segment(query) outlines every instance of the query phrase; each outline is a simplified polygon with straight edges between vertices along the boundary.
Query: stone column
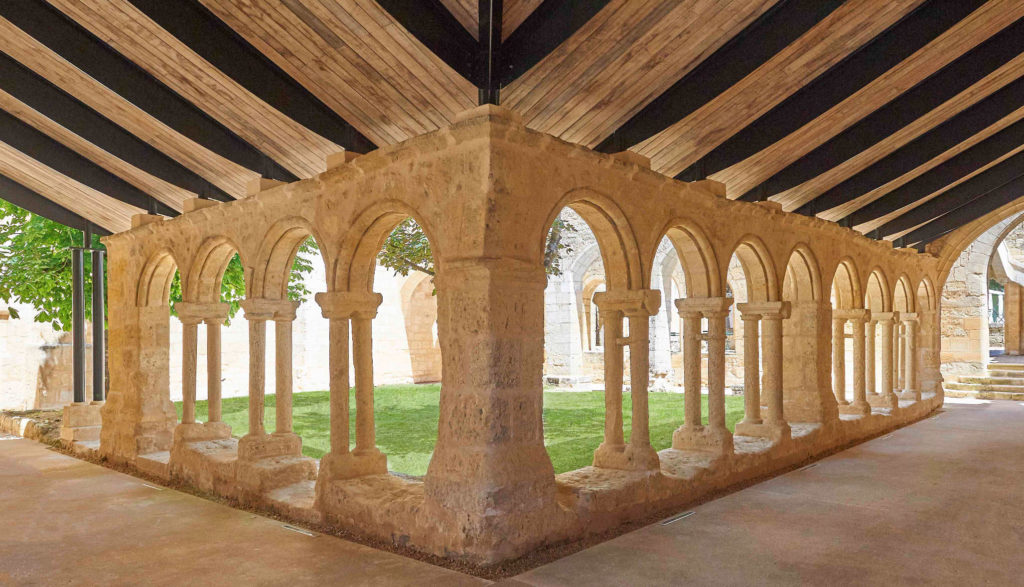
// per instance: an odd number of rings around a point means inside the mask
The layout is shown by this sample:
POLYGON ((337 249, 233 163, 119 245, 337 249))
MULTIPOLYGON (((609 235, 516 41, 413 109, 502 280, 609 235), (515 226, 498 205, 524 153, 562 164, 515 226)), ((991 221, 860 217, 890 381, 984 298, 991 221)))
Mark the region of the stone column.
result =
POLYGON ((222 325, 226 319, 227 309, 227 304, 223 304, 225 308, 225 315, 209 317, 205 319, 207 338, 207 386, 208 408, 208 423, 222 422, 222 325))
POLYGON ((878 407, 894 408, 898 406, 898 401, 893 391, 893 360, 894 356, 893 349, 893 335, 894 331, 893 322, 899 318, 899 312, 874 313, 873 315, 877 320, 880 332, 879 351, 881 360, 879 379, 880 390, 876 400, 872 397, 872 401, 877 403, 878 407))
POLYGON ((738 304, 743 320, 744 368, 744 418, 737 426, 737 434, 746 434, 740 430, 753 426, 758 426, 762 424, 762 420, 760 412, 760 383, 761 373, 759 351, 759 327, 761 315, 748 310, 748 304, 738 304))
POLYGON ((613 290, 595 294, 594 299, 598 305, 605 327, 606 420, 605 440, 595 452, 594 467, 634 470, 657 470, 660 466, 657 454, 650 445, 648 400, 649 368, 649 317, 657 314, 660 303, 660 290, 613 290), (626 344, 630 347, 632 423, 629 445, 623 441, 622 402, 623 348, 626 344), (629 318, 629 338, 622 337, 621 324, 624 316, 629 318))
POLYGON ((322 459, 317 484, 317 501, 321 500, 330 482, 362 476, 387 473, 386 456, 377 449, 375 441, 372 388, 373 384, 372 343, 366 344, 365 337, 373 337, 370 324, 382 300, 380 294, 368 292, 327 292, 316 294, 316 301, 321 307, 323 316, 329 320, 330 421, 331 449, 322 459), (349 430, 350 416, 349 339, 351 322, 356 366, 357 400, 357 448, 351 452, 349 430), (356 332, 356 322, 361 324, 356 332), (358 441, 362 432, 362 443, 358 441), (369 395, 365 392, 368 385, 369 395))
POLYGON ((892 371, 891 390, 894 392, 901 389, 902 383, 902 372, 901 368, 902 360, 902 347, 901 324, 898 317, 893 319, 892 328, 892 346, 891 350, 892 358, 892 371))
MULTIPOLYGON (((1024 337, 1022 333, 1022 289, 1021 285, 1013 281, 1008 281, 1005 286, 1004 301, 1004 347, 1006 355, 1020 355, 1024 345, 1024 337)), ((983 346, 987 348, 987 341, 983 341, 983 346)), ((987 316, 982 316, 981 320, 987 320, 987 316)))
POLYGON ((866 400, 867 384, 867 370, 865 357, 867 345, 865 327, 867 322, 870 318, 870 312, 865 309, 854 309, 850 310, 834 310, 834 316, 845 321, 849 321, 852 327, 853 373, 853 393, 854 399, 852 403, 840 407, 841 413, 862 416, 870 414, 870 405, 866 400))
POLYGON ((839 405, 843 406, 848 404, 846 397, 845 356, 845 318, 836 316, 838 310, 833 310, 833 317, 832 343, 833 381, 833 392, 839 405))
POLYGON ((717 297, 713 298, 688 298, 676 300, 676 307, 685 320, 684 329, 688 323, 687 339, 688 347, 696 349, 684 357, 684 367, 687 371, 687 379, 694 383, 686 389, 695 407, 691 409, 687 403, 687 419, 685 424, 674 432, 672 448, 679 450, 702 450, 724 453, 732 452, 733 444, 732 435, 725 426, 725 341, 726 319, 732 302, 731 298, 717 297), (698 427, 699 420, 691 419, 690 414, 699 417, 700 364, 699 345, 700 320, 689 317, 698 313, 709 321, 708 341, 708 425, 698 427))
POLYGON ((918 317, 917 313, 903 313, 900 318, 904 326, 905 335, 903 359, 904 375, 903 398, 917 401, 921 401, 921 391, 918 385, 917 376, 918 371, 917 350, 918 342, 917 337, 918 317))
POLYGON ((866 396, 878 395, 876 383, 876 353, 875 348, 876 326, 877 320, 872 317, 866 321, 865 346, 865 380, 866 396))
POLYGON ((266 321, 273 318, 273 312, 264 313, 253 311, 246 311, 245 316, 249 325, 249 393, 248 416, 249 431, 247 436, 261 436, 266 434, 264 424, 266 349, 266 321))
POLYGON ((293 302, 282 300, 281 308, 276 311, 273 318, 275 325, 275 356, 276 394, 275 403, 276 407, 275 434, 292 434, 292 416, 293 408, 292 395, 293 391, 292 328, 299 302, 293 302))
POLYGON ((682 348, 683 360, 684 406, 684 422, 681 430, 689 431, 697 435, 703 428, 702 422, 701 389, 702 385, 701 366, 701 324, 703 316, 701 312, 681 309, 680 304, 683 300, 677 300, 676 303, 682 323, 683 334, 682 348))
POLYGON ((179 318, 183 326, 182 343, 183 358, 182 363, 182 400, 183 410, 181 423, 187 425, 196 424, 197 379, 198 327, 201 317, 184 315, 179 313, 179 318))

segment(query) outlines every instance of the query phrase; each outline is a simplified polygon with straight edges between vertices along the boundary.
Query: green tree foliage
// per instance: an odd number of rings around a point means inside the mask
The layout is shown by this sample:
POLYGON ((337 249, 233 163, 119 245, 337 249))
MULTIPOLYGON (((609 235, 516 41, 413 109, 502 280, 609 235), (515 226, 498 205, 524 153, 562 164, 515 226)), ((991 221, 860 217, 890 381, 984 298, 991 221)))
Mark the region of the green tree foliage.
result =
MULTIPOLYGON (((0 199, 0 299, 7 303, 21 303, 33 306, 36 310, 35 321, 50 324, 57 330, 67 331, 71 329, 72 319, 71 248, 82 246, 82 232, 31 213, 0 199)), ((318 252, 314 239, 309 238, 301 246, 294 262, 288 289, 290 299, 301 301, 308 299, 311 293, 304 285, 304 276, 313 270, 313 259, 318 252)), ((230 316, 236 314, 245 295, 244 270, 239 257, 235 255, 230 261, 222 281, 221 299, 231 304, 230 316)), ((171 287, 170 302, 174 303, 182 300, 180 277, 176 274, 171 287)), ((91 299, 91 255, 85 254, 86 299, 91 299)), ((87 302, 85 306, 87 320, 91 320, 91 304, 87 302)), ((94 237, 92 246, 102 248, 98 238, 94 237)), ((19 318, 16 308, 11 308, 11 318, 19 318)))
MULTIPOLYGON (((378 260, 382 266, 389 268, 399 275, 406 276, 412 271, 418 271, 434 277, 435 269, 429 241, 419 225, 410 217, 403 221, 390 233, 378 255, 378 260)), ((545 250, 544 262, 547 273, 551 275, 561 275, 560 262, 561 256, 572 252, 572 248, 564 238, 567 233, 575 232, 576 228, 569 222, 560 216, 554 222, 549 232, 545 250)))

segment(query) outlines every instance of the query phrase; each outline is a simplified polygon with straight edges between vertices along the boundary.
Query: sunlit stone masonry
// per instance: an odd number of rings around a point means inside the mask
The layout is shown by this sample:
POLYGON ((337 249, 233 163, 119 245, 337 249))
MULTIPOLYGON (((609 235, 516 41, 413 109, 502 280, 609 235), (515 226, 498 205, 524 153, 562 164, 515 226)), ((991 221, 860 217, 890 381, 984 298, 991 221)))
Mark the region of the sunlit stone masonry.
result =
POLYGON ((684 183, 651 171, 648 160, 628 152, 607 156, 525 128, 514 112, 486 105, 462 114, 452 126, 359 156, 342 153, 328 159, 325 173, 287 185, 263 180, 252 186, 250 197, 230 203, 192 200, 181 217, 137 216, 132 229, 104 239, 109 251, 110 395, 102 411, 101 454, 111 460, 304 521, 315 521, 442 556, 493 564, 539 547, 601 532, 920 419, 941 404, 936 283, 943 283, 937 258, 869 239, 827 221, 783 212, 777 204, 728 201, 723 185, 712 181, 684 183), (429 469, 422 479, 393 475, 375 441, 373 331, 381 296, 374 291, 375 256, 387 234, 406 217, 414 217, 429 237, 435 257, 438 329, 442 360, 439 434, 429 469), (546 277, 543 262, 548 228, 567 206, 593 231, 603 266, 602 290, 587 293, 601 327, 605 405, 604 439, 590 466, 556 476, 545 448, 542 416, 546 277), (295 250, 312 235, 326 259, 327 281, 315 299, 329 325, 330 356, 331 450, 320 463, 301 456, 301 440, 291 429, 292 322, 297 306, 285 294, 295 250), (249 434, 234 440, 219 411, 221 301, 218 287, 228 261, 237 252, 245 268, 247 296, 242 308, 249 327, 249 434), (671 447, 657 452, 650 444, 647 409, 649 378, 633 376, 627 391, 623 373, 650 373, 650 318, 670 312, 679 314, 679 423, 671 447), (746 415, 733 436, 725 422, 726 334, 730 313, 739 318, 746 415), (177 419, 169 387, 169 287, 176 270, 180 273, 184 300, 175 319, 183 322, 183 418, 177 419), (196 419, 196 381, 208 379, 210 421, 196 419), (665 257, 664 236, 681 273, 677 287, 664 287, 665 257), (264 429, 265 393, 276 393, 276 428, 264 429), (198 331, 205 328, 208 360, 205 374, 196 369, 198 331), (732 256, 737 257, 741 291, 726 295, 732 256), (624 394, 631 394, 631 429, 623 427, 624 394), (276 363, 274 381, 265 380, 267 361, 276 363), (351 438, 348 423, 353 410, 356 424, 351 438))

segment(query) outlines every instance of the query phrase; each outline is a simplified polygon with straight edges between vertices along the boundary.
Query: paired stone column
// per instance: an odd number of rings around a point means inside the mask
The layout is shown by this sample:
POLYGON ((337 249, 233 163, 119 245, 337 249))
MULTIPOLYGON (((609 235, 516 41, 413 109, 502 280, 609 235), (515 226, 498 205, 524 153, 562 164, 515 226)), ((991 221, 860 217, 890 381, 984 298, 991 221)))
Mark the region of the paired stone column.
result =
POLYGON ((660 303, 660 290, 613 290, 595 294, 594 298, 605 326, 605 439, 595 452, 594 467, 634 470, 657 470, 661 467, 658 455, 650 444, 648 398, 649 372, 649 317, 657 314, 660 303), (623 348, 628 345, 630 350, 632 417, 630 441, 627 445, 624 441, 622 411, 623 348), (622 321, 624 317, 629 319, 629 337, 622 337, 622 321))
POLYGON ((318 500, 326 482, 368 475, 388 473, 386 457, 376 446, 373 409, 372 321, 382 300, 381 294, 369 292, 328 292, 316 294, 316 300, 329 324, 330 420, 331 450, 322 458, 317 487, 318 500), (355 450, 351 451, 349 431, 350 414, 349 343, 350 331, 353 339, 352 349, 355 361, 357 433, 355 450))
POLYGON ((881 361, 879 373, 879 381, 880 389, 877 396, 869 396, 870 403, 877 407, 893 408, 898 407, 898 400, 894 392, 893 378, 894 374, 894 324, 899 318, 899 312, 884 312, 871 315, 876 319, 880 333, 879 342, 879 353, 881 361))
POLYGON ((918 382, 918 348, 918 313, 904 313, 899 316, 904 328, 903 377, 903 398, 917 401, 921 401, 921 392, 918 382))
POLYGON ((1008 281, 1005 286, 1004 299, 1004 346, 1006 355, 1020 355, 1024 349, 1024 336, 1022 336, 1022 301, 1023 297, 1021 284, 1013 281, 1008 281))
POLYGON ((774 440, 790 438, 790 428, 783 415, 783 320, 790 317, 791 306, 789 302, 774 301, 737 304, 744 321, 744 373, 745 419, 736 425, 736 433, 745 436, 768 437, 774 440), (767 420, 761 420, 760 407, 763 402, 767 405, 767 420), (753 393, 748 396, 748 385, 753 385, 753 393), (763 390, 759 387, 763 372, 763 390), (762 333, 758 338, 758 324, 762 333), (762 394, 765 401, 761 402, 762 394))
POLYGON ((685 345, 699 350, 684 351, 685 397, 686 420, 682 426, 674 432, 672 448, 680 450, 708 450, 721 453, 732 452, 733 446, 732 435, 725 426, 725 347, 726 319, 733 299, 723 297, 711 298, 688 298, 676 300, 676 307, 684 321, 685 345), (699 315, 708 319, 708 426, 700 426, 700 382, 699 321, 694 315, 699 315))
POLYGON ((196 441, 230 437, 230 428, 221 421, 221 377, 220 326, 227 318, 230 306, 225 303, 198 303, 178 302, 174 307, 183 326, 182 347, 182 385, 183 413, 181 423, 175 430, 175 438, 180 441, 196 441), (205 424, 197 422, 196 415, 197 388, 198 328, 199 323, 205 323, 207 327, 208 418, 205 424))
POLYGON ((849 403, 846 399, 845 332, 846 318, 839 314, 840 310, 833 310, 832 351, 833 391, 839 406, 844 406, 849 403))
MULTIPOLYGON (((852 309, 848 310, 834 310, 833 315, 835 320, 840 320, 844 323, 849 322, 852 327, 853 375, 853 402, 840 404, 840 413, 863 416, 870 414, 871 407, 867 400, 867 370, 866 351, 867 347, 866 324, 871 318, 871 311, 864 309, 852 309)), ((845 371, 845 356, 839 366, 845 371)), ((839 378, 845 387, 845 373, 839 378)), ((845 388, 842 397, 845 402, 845 388)), ((840 350, 845 354, 845 348, 840 350)), ((872 351, 874 346, 872 341, 872 351)))
POLYGON ((251 298, 240 302, 249 325, 249 431, 239 442, 238 454, 240 459, 251 460, 281 456, 299 456, 301 452, 301 438, 290 431, 291 413, 291 325, 298 304, 289 300, 251 298), (277 414, 277 434, 271 435, 266 432, 264 425, 266 382, 266 321, 275 321, 276 347, 276 387, 278 407, 277 414), (283 409, 287 409, 284 424, 289 430, 283 431, 280 419, 283 409))
POLYGON ((876 352, 875 348, 876 334, 876 325, 877 321, 868 310, 868 319, 866 323, 865 344, 865 380, 866 396, 877 396, 878 394, 876 383, 876 352))

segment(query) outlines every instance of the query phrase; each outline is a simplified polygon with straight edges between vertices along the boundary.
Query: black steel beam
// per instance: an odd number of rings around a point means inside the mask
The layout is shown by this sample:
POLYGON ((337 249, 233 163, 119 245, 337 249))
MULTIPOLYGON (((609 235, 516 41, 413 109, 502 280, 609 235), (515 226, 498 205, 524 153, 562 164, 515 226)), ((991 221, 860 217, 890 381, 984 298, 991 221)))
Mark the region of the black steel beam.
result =
MULTIPOLYGON (((73 401, 77 404, 84 403, 86 394, 85 361, 85 322, 84 289, 84 253, 82 247, 72 247, 70 252, 72 257, 72 345, 73 367, 73 401)), ((87 224, 86 230, 90 229, 87 224)))
POLYGON ((1020 39, 1024 37, 1024 20, 1020 20, 995 35, 888 103, 778 172, 738 198, 747 201, 757 201, 788 190, 821 174, 877 144, 901 128, 905 127, 976 83, 1019 55, 1021 51, 1020 39))
POLYGON ((151 116, 202 146, 239 165, 269 178, 287 182, 295 181, 297 177, 138 66, 43 0, 20 0, 13 2, 0 2, 0 16, 16 26, 93 78, 151 116))
POLYGON ((538 63, 569 38, 608 4, 611 0, 544 0, 503 43, 503 66, 500 81, 502 86, 508 85, 538 63))
POLYGON ((695 170, 702 167, 703 174, 711 175, 742 161, 788 136, 866 86, 942 34, 980 6, 984 4, 985 0, 932 0, 920 6, 872 40, 847 57, 705 155, 689 169, 681 173, 678 177, 695 177, 695 170))
POLYGON ((911 204, 926 196, 944 188, 966 176, 975 172, 1024 144, 1024 121, 1019 121, 933 168, 880 198, 855 211, 845 219, 853 226, 871 221, 911 204))
POLYGON ((181 164, 119 126, 0 51, 0 88, 40 113, 94 145, 149 174, 181 188, 203 196, 224 201, 234 200, 230 195, 181 164))
POLYGON ((980 196, 1024 175, 1024 153, 1019 153, 970 178, 884 224, 877 229, 878 235, 882 238, 904 231, 932 220, 968 204, 980 196))
POLYGON ((105 281, 104 262, 105 250, 92 250, 92 342, 93 364, 92 383, 93 401, 98 402, 104 401, 105 397, 106 382, 105 308, 104 299, 105 281))
POLYGON ((763 64, 826 17, 844 2, 840 0, 781 0, 627 121, 596 147, 598 151, 609 153, 625 150, 661 132, 709 102, 763 64))
POLYGON ((1019 198, 1024 196, 1024 176, 1021 176, 971 201, 967 204, 956 209, 912 231, 897 241, 901 244, 913 245, 926 244, 938 238, 1019 198))
POLYGON ((502 63, 502 42, 503 0, 478 0, 478 31, 479 35, 478 70, 477 74, 479 93, 478 104, 500 104, 500 81, 499 77, 502 63))
MULTIPOLYGON (((142 209, 148 209, 155 200, 151 196, 57 141, 5 111, 0 110, 0 141, 34 159, 44 165, 108 196, 142 209)), ((162 203, 156 203, 158 213, 169 216, 176 216, 179 212, 162 203)))
POLYGON ((812 215, 831 209, 871 191, 922 165, 995 123, 1024 105, 1024 78, 1019 78, 981 101, 925 133, 863 170, 826 191, 797 209, 798 213, 812 215))
POLYGON ((455 71, 478 87, 482 86, 478 77, 477 57, 479 44, 439 0, 375 0, 383 9, 422 44, 455 71))
POLYGON ((362 153, 375 149, 376 145, 248 42, 197 0, 179 0, 175 3, 164 0, 129 0, 136 8, 203 58, 247 90, 300 124, 350 151, 362 153))
MULTIPOLYGON (((0 198, 32 213, 63 225, 83 231, 90 221, 15 181, 0 174, 0 198)), ((110 235, 110 231, 94 225, 93 229, 97 234, 110 235)))

